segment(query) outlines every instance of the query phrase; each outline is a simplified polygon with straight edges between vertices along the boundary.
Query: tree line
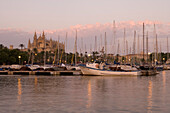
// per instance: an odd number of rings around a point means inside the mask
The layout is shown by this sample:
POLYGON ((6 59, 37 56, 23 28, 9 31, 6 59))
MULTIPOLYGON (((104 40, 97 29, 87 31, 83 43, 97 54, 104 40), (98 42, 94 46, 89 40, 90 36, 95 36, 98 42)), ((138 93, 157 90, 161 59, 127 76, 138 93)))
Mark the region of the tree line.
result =
MULTIPOLYGON (((45 59, 46 64, 57 64, 61 63, 68 64, 74 64, 75 62, 75 54, 70 52, 71 53, 66 53, 62 50, 61 50, 58 52, 57 48, 55 52, 49 51, 43 51, 39 53, 38 52, 36 48, 35 48, 31 51, 32 50, 24 51, 23 50, 24 45, 22 44, 19 45, 20 49, 9 49, 3 45, 1 43, 0 45, 0 65, 22 64, 38 64, 43 65, 44 63, 44 59, 45 59), (46 57, 44 56, 44 52, 46 52, 46 57)), ((91 56, 87 55, 87 52, 83 53, 78 53, 77 51, 76 55, 77 63, 81 63, 92 62, 96 60, 101 58, 102 60, 102 56, 96 51, 97 52, 92 52, 91 56)), ((169 56, 169 53, 158 53, 157 55, 158 61, 164 63, 168 60, 169 56)), ((114 59, 114 57, 107 57, 107 62, 110 63, 114 61, 119 62, 118 57, 120 55, 116 55, 114 59)), ((151 53, 153 54, 150 54, 149 59, 148 57, 148 62, 153 62, 155 53, 151 53)), ((122 56, 122 61, 126 61, 127 60, 123 57, 122 56)), ((136 59, 138 58, 134 58, 136 59)), ((133 60, 135 61, 137 60, 133 60)))
POLYGON ((22 51, 19 50, 21 49, 11 49, 11 50, 6 47, 2 44, 0 44, 0 65, 7 64, 5 65, 17 64, 22 63, 23 64, 26 60, 27 62, 28 56, 28 52, 22 51))

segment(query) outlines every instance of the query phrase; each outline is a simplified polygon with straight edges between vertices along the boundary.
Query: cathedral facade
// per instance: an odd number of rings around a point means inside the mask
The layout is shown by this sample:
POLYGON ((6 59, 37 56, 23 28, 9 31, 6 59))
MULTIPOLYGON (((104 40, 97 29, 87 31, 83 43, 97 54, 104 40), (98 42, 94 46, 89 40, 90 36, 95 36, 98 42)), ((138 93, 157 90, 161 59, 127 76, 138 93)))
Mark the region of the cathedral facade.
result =
POLYGON ((39 37, 37 37, 36 31, 33 38, 33 42, 31 43, 29 38, 28 45, 28 50, 34 50, 34 48, 36 48, 38 53, 39 53, 45 50, 46 51, 51 51, 53 53, 58 49, 61 51, 65 51, 65 47, 64 43, 60 43, 59 41, 55 41, 50 38, 50 40, 47 40, 45 36, 44 31, 43 32, 41 37, 41 33, 39 37))

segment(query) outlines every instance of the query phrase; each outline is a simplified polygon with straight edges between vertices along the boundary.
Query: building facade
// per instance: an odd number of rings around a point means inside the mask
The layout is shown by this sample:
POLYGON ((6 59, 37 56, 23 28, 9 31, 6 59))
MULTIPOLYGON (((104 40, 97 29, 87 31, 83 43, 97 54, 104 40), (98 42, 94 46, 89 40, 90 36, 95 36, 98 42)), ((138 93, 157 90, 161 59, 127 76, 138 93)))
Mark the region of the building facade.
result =
POLYGON ((38 53, 39 53, 45 50, 45 51, 49 51, 54 52, 58 49, 61 51, 65 51, 65 47, 64 43, 60 43, 59 41, 55 41, 50 38, 50 40, 47 40, 45 36, 44 31, 43 32, 41 37, 41 33, 39 37, 37 37, 36 31, 33 38, 33 42, 31 43, 29 38, 27 49, 28 47, 28 50, 34 50, 36 48, 38 53))

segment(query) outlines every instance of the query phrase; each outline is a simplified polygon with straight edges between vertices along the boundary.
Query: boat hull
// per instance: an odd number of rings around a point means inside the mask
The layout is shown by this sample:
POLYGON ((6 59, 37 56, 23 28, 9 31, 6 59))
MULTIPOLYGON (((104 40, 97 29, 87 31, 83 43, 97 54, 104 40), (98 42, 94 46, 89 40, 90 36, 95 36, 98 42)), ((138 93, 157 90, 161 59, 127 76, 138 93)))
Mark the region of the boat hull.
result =
POLYGON ((141 70, 142 75, 145 76, 150 76, 158 74, 159 73, 155 70, 141 70))
POLYGON ((123 71, 118 71, 104 70, 98 69, 87 67, 80 66, 82 74, 85 75, 101 75, 102 76, 109 75, 124 76, 131 75, 136 76, 141 75, 141 72, 139 71, 127 71, 129 72, 123 71))

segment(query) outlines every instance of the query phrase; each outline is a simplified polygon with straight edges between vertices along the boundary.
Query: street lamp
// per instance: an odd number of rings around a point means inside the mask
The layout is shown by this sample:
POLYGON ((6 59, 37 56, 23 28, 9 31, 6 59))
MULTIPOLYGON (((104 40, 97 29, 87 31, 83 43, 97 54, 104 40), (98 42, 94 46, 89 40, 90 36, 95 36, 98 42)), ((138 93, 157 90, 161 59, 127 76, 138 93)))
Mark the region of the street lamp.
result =
POLYGON ((163 63, 164 63, 165 59, 164 57, 163 59, 163 63))
POLYGON ((151 52, 148 52, 147 61, 148 64, 148 60, 150 63, 150 58, 151 52), (148 58, 149 55, 149 59, 148 58))
POLYGON ((20 62, 21 56, 18 56, 19 60, 19 64, 20 66, 20 62))

